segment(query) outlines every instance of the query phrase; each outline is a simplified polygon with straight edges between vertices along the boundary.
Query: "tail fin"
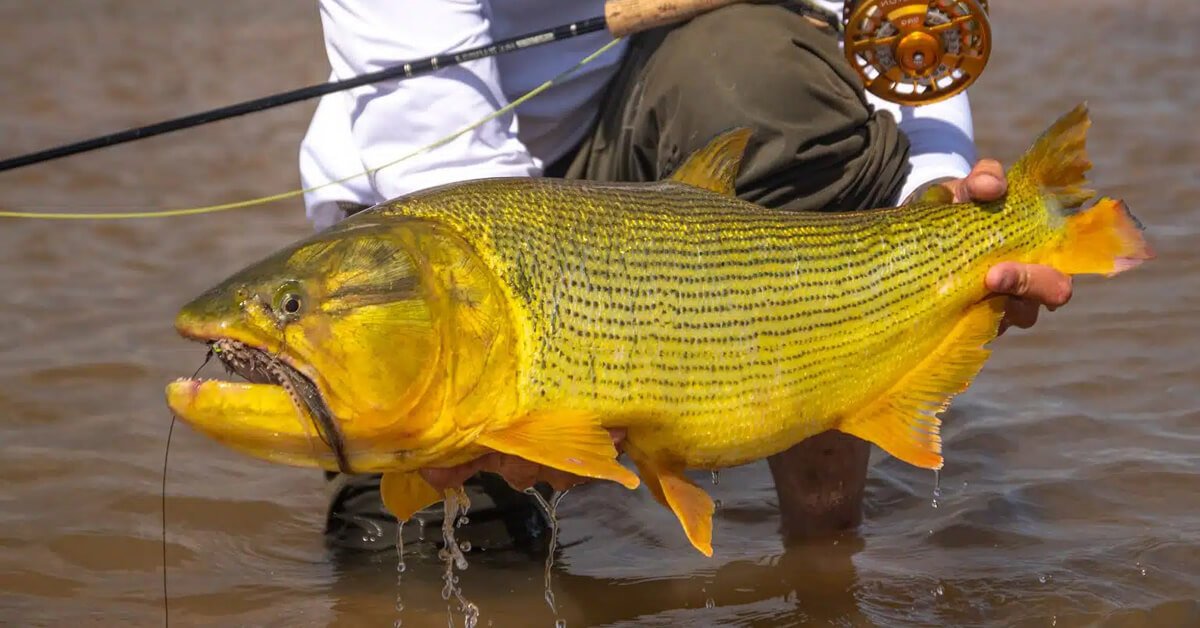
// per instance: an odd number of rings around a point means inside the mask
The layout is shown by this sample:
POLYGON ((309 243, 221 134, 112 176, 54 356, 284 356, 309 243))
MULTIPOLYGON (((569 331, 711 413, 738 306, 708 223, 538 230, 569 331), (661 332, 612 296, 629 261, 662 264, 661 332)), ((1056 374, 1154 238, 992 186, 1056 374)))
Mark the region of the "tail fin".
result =
POLYGON ((1086 103, 1081 103, 1059 119, 1038 137, 1032 146, 1012 167, 1009 178, 1015 180, 1023 179, 1031 182, 1044 195, 1053 199, 1064 213, 1068 213, 1093 197, 1095 192, 1082 186, 1086 183, 1084 174, 1093 167, 1086 153, 1086 133, 1091 124, 1086 103))
POLYGON ((1068 274, 1093 274, 1114 275, 1155 257, 1142 235, 1143 227, 1122 201, 1103 197, 1090 207, 1081 209, 1096 193, 1085 187, 1085 173, 1093 167, 1086 153, 1086 134, 1091 124, 1086 103, 1081 103, 1058 120, 1040 136, 1029 150, 1013 167, 1010 173, 1010 180, 1024 180, 1032 183, 1049 204, 1050 208, 1066 218, 1063 238, 1042 262, 1068 274))
POLYGON ((1065 236, 1057 248, 1051 253, 1046 263, 1062 272, 1069 274, 1102 274, 1110 276, 1133 268, 1147 260, 1154 259, 1155 255, 1143 238, 1141 224, 1131 213, 1123 201, 1103 197, 1094 205, 1067 218, 1065 236))

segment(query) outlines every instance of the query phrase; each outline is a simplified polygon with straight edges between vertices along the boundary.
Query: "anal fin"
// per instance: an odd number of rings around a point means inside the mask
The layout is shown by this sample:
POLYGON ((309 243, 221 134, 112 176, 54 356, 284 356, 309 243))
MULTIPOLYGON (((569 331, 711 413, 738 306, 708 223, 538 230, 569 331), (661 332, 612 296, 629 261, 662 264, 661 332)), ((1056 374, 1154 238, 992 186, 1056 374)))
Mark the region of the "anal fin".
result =
POLYGON ((416 472, 389 472, 382 476, 380 488, 380 495, 385 506, 399 521, 403 522, 409 519, 418 511, 442 500, 442 494, 435 489, 416 472))
POLYGON ((540 410, 521 417, 512 424, 500 430, 483 434, 476 441, 479 445, 578 476, 614 481, 632 490, 638 487, 640 482, 636 474, 617 462, 618 453, 608 432, 593 413, 564 410, 540 410))
POLYGON ((944 463, 941 454, 940 419, 936 416, 948 406, 952 398, 966 389, 982 367, 991 351, 983 347, 995 337, 1007 298, 992 297, 970 307, 938 348, 882 395, 841 421, 836 429, 873 443, 900 460, 921 468, 940 469, 944 463))
POLYGON ((658 502, 671 509, 679 521, 689 541, 699 551, 710 558, 713 554, 712 539, 714 504, 710 496, 700 487, 684 475, 682 466, 657 461, 645 454, 632 449, 630 453, 647 487, 658 502))

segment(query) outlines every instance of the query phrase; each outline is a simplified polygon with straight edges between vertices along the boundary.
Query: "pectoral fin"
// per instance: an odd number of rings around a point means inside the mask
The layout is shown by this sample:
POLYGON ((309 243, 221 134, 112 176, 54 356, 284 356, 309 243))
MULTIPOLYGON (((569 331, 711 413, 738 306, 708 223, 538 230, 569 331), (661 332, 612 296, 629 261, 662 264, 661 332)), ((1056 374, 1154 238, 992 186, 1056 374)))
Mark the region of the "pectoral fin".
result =
POLYGON ((618 453, 607 430, 602 427, 596 415, 592 413, 560 410, 543 410, 526 415, 504 429, 483 434, 476 440, 479 445, 549 467, 580 476, 615 481, 630 489, 638 488, 640 481, 634 473, 617 462, 618 453))
POLYGON ((941 454, 940 420, 936 415, 946 408, 953 397, 967 388, 991 352, 983 347, 995 337, 1006 299, 990 298, 970 307, 937 349, 881 396, 842 421, 836 429, 874 443, 891 455, 912 465, 930 469, 940 469, 944 463, 941 454))
POLYGON ((714 504, 711 498, 706 492, 684 475, 682 466, 657 461, 647 454, 631 449, 630 454, 648 488, 657 501, 672 510, 681 524, 688 539, 694 547, 706 556, 711 557, 713 553, 711 542, 712 534, 712 518, 714 511, 714 504))
POLYGON ((416 472, 392 472, 383 474, 380 487, 380 495, 385 506, 399 521, 403 522, 409 519, 418 511, 442 500, 442 494, 435 489, 416 472))

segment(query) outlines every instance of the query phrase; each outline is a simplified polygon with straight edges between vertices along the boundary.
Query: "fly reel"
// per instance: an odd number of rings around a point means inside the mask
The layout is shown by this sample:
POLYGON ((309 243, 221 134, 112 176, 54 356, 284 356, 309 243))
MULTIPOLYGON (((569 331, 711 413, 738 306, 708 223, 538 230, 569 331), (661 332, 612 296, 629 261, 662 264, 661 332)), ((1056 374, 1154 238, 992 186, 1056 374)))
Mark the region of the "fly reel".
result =
POLYGON ((963 91, 980 76, 989 58, 991 47, 991 30, 987 15, 987 0, 860 0, 845 2, 843 16, 845 56, 861 77, 868 91, 887 101, 914 106, 926 105, 949 98, 963 91))

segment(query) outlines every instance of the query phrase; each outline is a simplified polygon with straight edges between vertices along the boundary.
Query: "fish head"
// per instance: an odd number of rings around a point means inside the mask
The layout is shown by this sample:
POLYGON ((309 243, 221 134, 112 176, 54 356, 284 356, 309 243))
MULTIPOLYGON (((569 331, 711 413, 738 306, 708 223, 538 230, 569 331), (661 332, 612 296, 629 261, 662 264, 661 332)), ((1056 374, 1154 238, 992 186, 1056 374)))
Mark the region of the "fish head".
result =
POLYGON ((445 337, 434 302, 429 299, 420 256, 415 254, 410 230, 372 220, 348 221, 287 247, 237 272, 180 308, 174 326, 183 337, 208 344, 227 369, 245 378, 247 382, 179 380, 168 385, 166 400, 178 417, 202 432, 241 452, 270 461, 348 472, 397 468, 413 440, 428 430, 436 417, 414 411, 424 400, 441 366, 445 337))

